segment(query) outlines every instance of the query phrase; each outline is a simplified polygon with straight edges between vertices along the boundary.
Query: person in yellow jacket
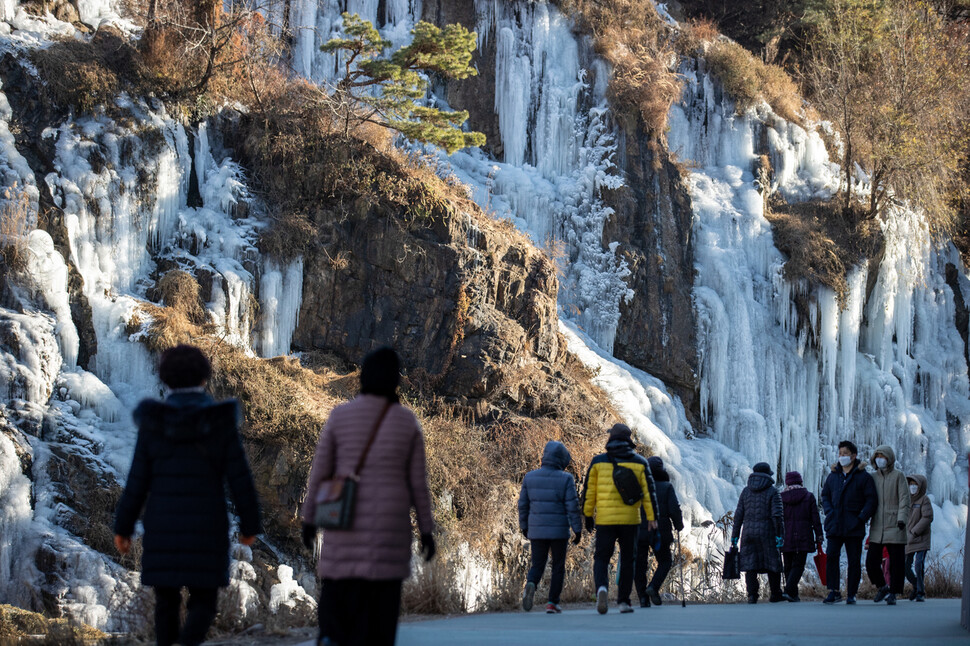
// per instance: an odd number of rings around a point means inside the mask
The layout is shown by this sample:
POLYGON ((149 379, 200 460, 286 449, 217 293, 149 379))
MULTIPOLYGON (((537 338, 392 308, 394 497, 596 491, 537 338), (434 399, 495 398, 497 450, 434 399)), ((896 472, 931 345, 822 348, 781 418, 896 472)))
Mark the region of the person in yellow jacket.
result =
POLYGON ((610 430, 605 453, 595 456, 587 471, 583 494, 583 510, 587 530, 592 532, 595 526, 594 581, 597 591, 597 611, 601 614, 607 613, 609 566, 617 542, 619 543, 620 559, 617 602, 620 613, 632 613, 631 597, 641 506, 648 520, 648 529, 655 530, 657 525, 655 512, 658 508, 655 485, 646 459, 636 453, 630 428, 623 424, 615 424, 610 430), (626 504, 615 482, 614 469, 618 466, 629 469, 639 485, 640 494, 632 504, 626 504))

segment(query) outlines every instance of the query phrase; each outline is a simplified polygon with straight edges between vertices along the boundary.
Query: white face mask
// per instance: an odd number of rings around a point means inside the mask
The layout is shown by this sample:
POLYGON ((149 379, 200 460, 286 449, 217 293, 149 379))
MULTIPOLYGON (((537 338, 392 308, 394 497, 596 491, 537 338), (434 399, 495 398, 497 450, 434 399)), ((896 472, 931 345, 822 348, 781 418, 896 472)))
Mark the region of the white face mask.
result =
POLYGON ((876 465, 879 469, 884 469, 888 465, 888 461, 886 458, 882 457, 878 457, 875 459, 876 465))
POLYGON ((840 465, 844 467, 848 466, 852 463, 853 459, 851 456, 839 456, 838 461, 840 465))
POLYGON ((909 488, 911 495, 915 496, 917 494, 918 490, 918 486, 916 485, 910 485, 909 488))

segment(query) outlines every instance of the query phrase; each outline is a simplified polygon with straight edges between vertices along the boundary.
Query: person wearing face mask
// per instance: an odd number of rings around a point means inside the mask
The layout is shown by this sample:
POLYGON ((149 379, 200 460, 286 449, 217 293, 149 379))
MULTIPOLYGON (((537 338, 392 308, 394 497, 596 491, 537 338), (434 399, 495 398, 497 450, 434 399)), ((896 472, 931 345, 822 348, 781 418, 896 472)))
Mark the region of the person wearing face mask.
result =
POLYGON ((906 478, 902 472, 895 468, 895 453, 887 444, 876 447, 871 463, 877 470, 873 477, 878 497, 878 504, 871 523, 866 564, 868 577, 878 590, 873 600, 878 603, 885 600, 888 605, 896 605, 896 594, 902 594, 905 578, 905 548, 907 540, 906 530, 910 512, 911 500, 906 478), (888 551, 890 576, 887 584, 882 566, 884 548, 888 551))
POLYGON ((841 441, 838 446, 839 456, 824 484, 821 495, 821 502, 825 516, 823 525, 827 539, 827 585, 830 591, 823 603, 832 604, 842 601, 840 590, 840 560, 842 548, 845 548, 848 563, 846 583, 847 593, 846 604, 854 604, 861 578, 861 565, 862 545, 866 529, 866 524, 876 509, 878 498, 873 478, 867 473, 865 465, 857 458, 858 450, 852 441, 841 441))
POLYGON ((921 475, 911 475, 907 479, 911 500, 911 510, 907 526, 906 565, 906 578, 914 587, 909 599, 922 603, 925 599, 924 572, 925 557, 931 545, 931 524, 933 520, 933 507, 926 494, 927 490, 927 479, 921 475))

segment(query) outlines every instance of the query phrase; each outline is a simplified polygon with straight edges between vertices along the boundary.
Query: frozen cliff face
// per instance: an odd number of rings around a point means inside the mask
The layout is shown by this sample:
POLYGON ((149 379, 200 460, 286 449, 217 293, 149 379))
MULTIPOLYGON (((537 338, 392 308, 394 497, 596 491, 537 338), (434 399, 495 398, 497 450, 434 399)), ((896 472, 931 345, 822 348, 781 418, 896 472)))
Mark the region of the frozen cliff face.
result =
POLYGON ((837 189, 837 167, 829 161, 818 133, 780 120, 764 105, 741 116, 701 68, 685 68, 687 83, 682 101, 671 109, 669 143, 674 155, 697 166, 691 173, 690 185, 695 214, 696 277, 694 291, 698 321, 701 414, 713 438, 755 461, 766 460, 780 471, 801 470, 808 487, 818 490, 835 457, 839 440, 852 439, 867 460, 878 443, 893 445, 901 470, 928 474, 931 497, 941 511, 934 540, 940 547, 953 543, 964 529, 966 496, 959 484, 966 478, 966 462, 957 459, 970 449, 967 364, 964 343, 955 325, 954 293, 945 281, 946 262, 961 266, 953 249, 936 245, 917 214, 899 207, 886 214, 883 229, 887 249, 874 278, 875 286, 867 295, 866 267, 855 268, 848 278, 850 289, 845 309, 840 309, 832 290, 790 283, 781 276, 785 258, 775 249, 753 173, 756 157, 765 152, 773 160, 775 188, 790 200, 829 196, 837 189), (808 321, 799 319, 794 296, 800 293, 811 301, 808 321))

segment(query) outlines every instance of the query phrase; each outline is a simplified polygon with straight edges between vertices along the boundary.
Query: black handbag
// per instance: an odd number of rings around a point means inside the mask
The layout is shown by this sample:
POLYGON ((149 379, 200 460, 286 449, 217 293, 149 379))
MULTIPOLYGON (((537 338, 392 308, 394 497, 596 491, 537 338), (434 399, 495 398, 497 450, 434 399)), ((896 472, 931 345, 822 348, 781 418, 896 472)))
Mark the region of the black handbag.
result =
POLYGON ((636 505, 643 497, 643 490, 636 475, 633 470, 617 463, 617 461, 610 459, 613 466, 612 477, 614 485, 624 504, 629 505, 636 505))
POLYGON ((732 546, 725 554, 722 575, 722 579, 727 580, 735 580, 741 578, 739 550, 736 546, 732 546))
POLYGON ((389 401, 383 409, 375 424, 353 473, 348 476, 337 476, 321 483, 317 492, 314 522, 318 528, 343 530, 351 528, 353 521, 359 475, 369 451, 376 437, 377 432, 391 404, 389 401))

